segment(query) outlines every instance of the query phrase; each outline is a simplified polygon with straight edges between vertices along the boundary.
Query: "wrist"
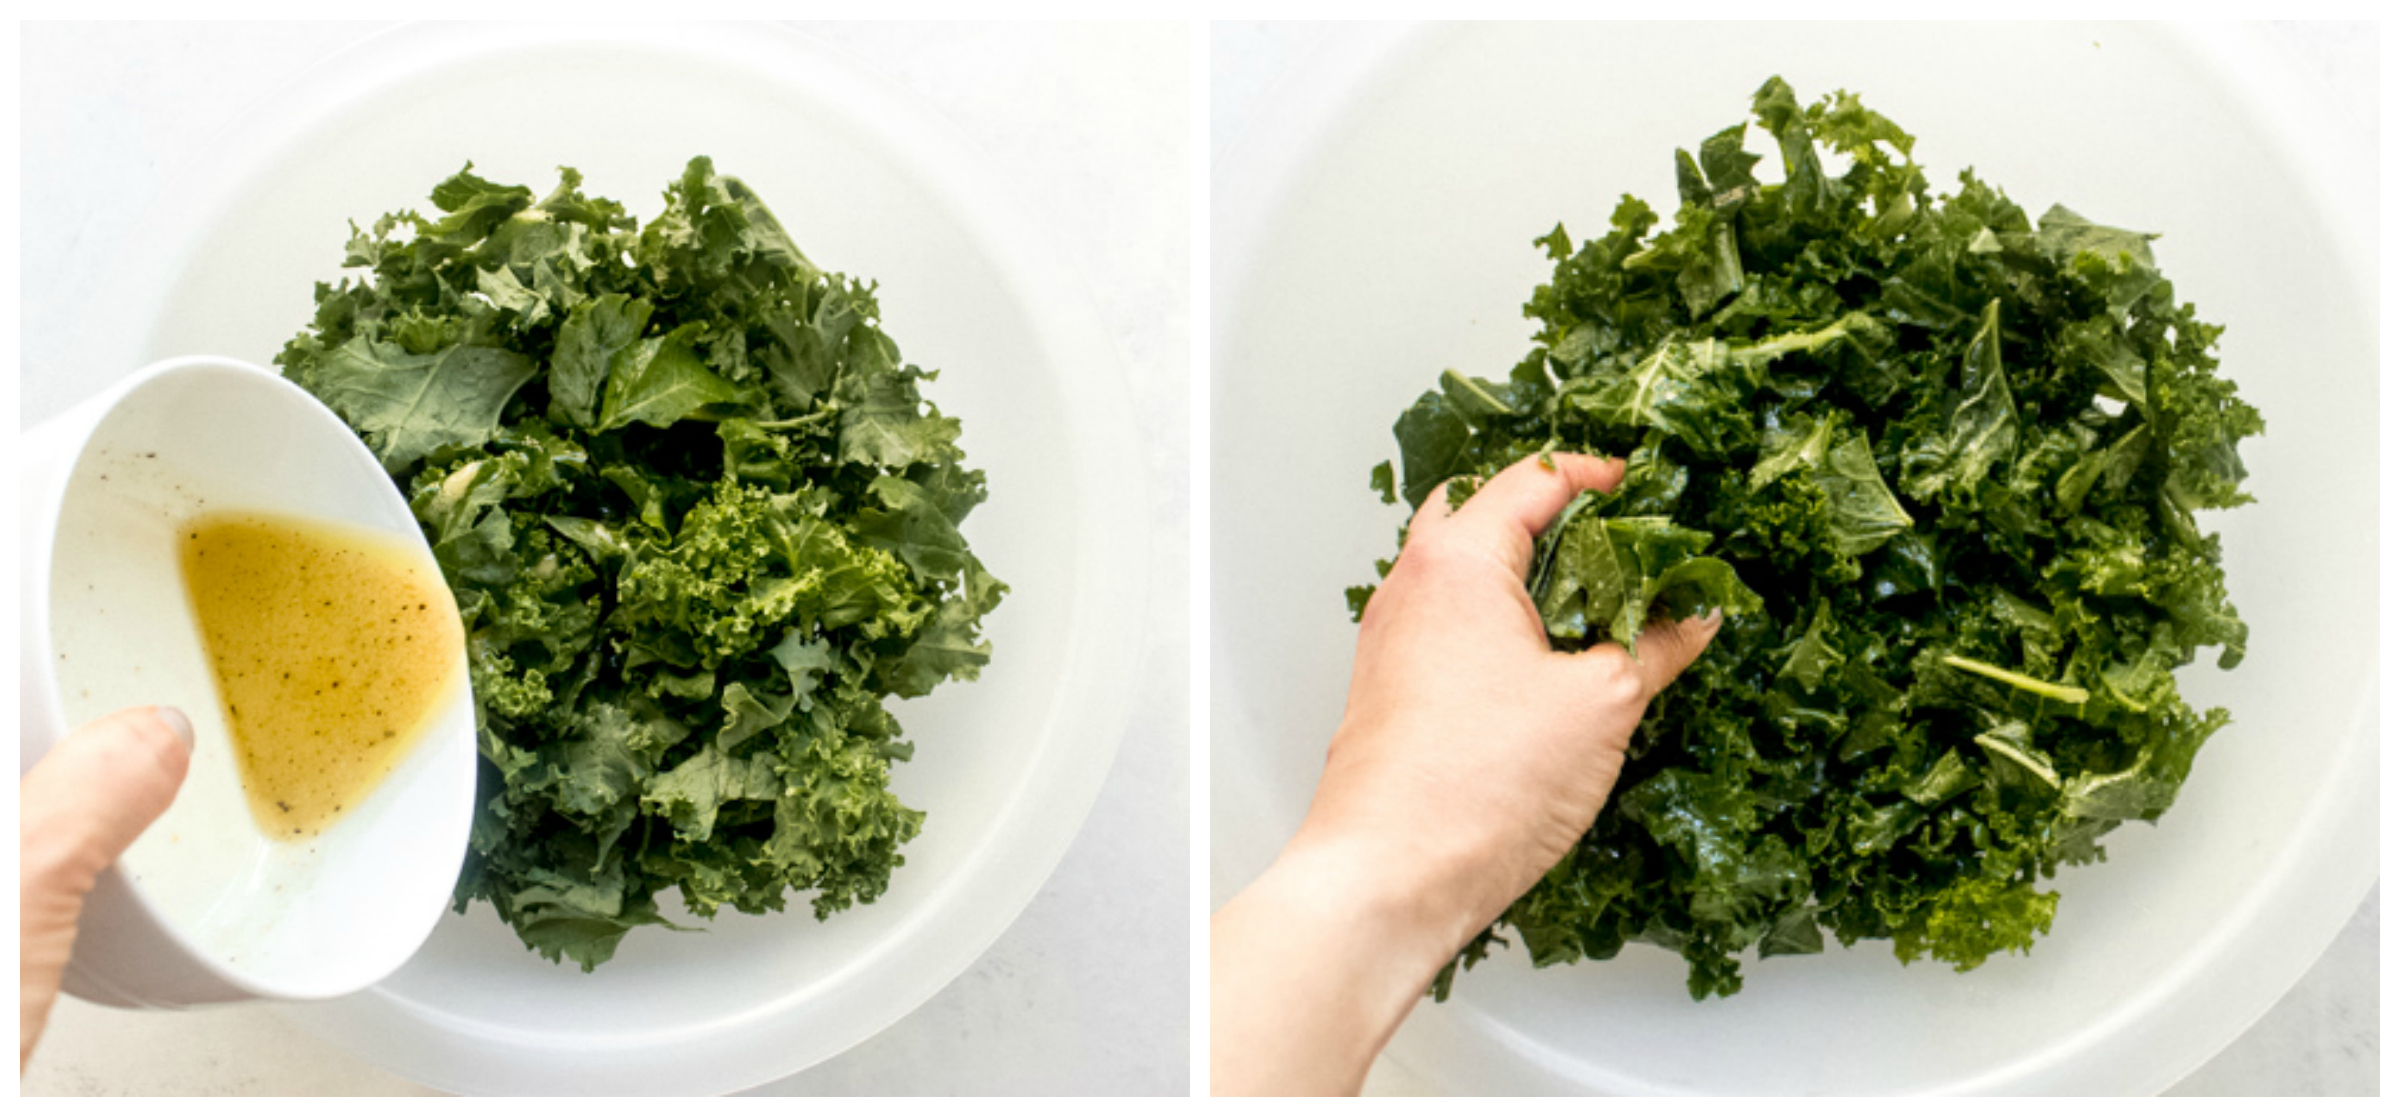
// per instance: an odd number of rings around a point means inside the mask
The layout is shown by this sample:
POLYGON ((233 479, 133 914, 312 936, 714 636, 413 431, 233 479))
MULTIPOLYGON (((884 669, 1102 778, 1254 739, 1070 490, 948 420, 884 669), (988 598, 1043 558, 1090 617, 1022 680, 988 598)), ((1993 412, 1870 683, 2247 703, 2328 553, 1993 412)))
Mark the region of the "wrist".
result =
POLYGON ((1439 970, 1495 916, 1485 913, 1487 883, 1475 880, 1477 857, 1438 832, 1407 835, 1329 824, 1313 813, 1269 872, 1283 878, 1292 891, 1306 893, 1362 928, 1398 984, 1408 986, 1409 1003, 1422 996, 1439 970))
POLYGON ((1499 917, 1540 872, 1522 865, 1526 836, 1512 828, 1526 813, 1521 804, 1494 801, 1483 787, 1459 786, 1409 766, 1356 761, 1390 754, 1389 743, 1369 740, 1389 728, 1346 724, 1338 733, 1316 796, 1284 859, 1304 858, 1339 870, 1345 886, 1373 904, 1438 967, 1499 917))
POLYGON ((1424 993, 1454 949, 1446 924, 1431 916, 1418 891, 1398 885, 1370 851, 1339 843, 1296 839, 1267 871, 1211 918, 1211 1089, 1218 1094, 1341 1094, 1357 1092, 1373 1059, 1424 993))

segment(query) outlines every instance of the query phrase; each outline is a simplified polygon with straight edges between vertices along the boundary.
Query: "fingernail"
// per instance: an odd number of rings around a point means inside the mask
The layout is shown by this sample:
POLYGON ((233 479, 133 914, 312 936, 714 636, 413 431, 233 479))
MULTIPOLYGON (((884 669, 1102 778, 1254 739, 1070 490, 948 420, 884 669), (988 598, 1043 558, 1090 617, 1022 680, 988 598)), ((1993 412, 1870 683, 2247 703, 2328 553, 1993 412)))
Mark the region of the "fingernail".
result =
POLYGON ((188 751, 194 747, 194 729, 187 716, 176 707, 168 705, 152 706, 153 713, 174 732, 183 743, 188 751))
POLYGON ((1701 619, 1707 624, 1714 625, 1722 622, 1724 614, 1721 606, 1711 608, 1701 619))

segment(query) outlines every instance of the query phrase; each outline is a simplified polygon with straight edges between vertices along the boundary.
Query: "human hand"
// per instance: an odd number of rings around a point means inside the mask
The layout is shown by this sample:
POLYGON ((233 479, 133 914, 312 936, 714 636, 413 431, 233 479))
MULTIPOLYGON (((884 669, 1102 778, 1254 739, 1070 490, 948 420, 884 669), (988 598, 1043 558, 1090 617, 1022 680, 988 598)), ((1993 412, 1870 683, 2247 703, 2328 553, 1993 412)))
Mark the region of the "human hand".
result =
POLYGON ((1623 462, 1570 454, 1523 459, 1498 474, 1455 511, 1438 491, 1418 509, 1401 555, 1363 614, 1348 701, 1298 845, 1339 845, 1371 872, 1391 875, 1430 900, 1426 914, 1442 922, 1443 960, 1554 867, 1592 823, 1612 790, 1632 734, 1651 699, 1700 655, 1718 630, 1717 618, 1653 624, 1639 637, 1635 655, 1610 642, 1573 655, 1554 652, 1525 585, 1537 538, 1581 490, 1612 490, 1623 476, 1623 462))
POLYGON ((173 801, 186 774, 193 743, 189 719, 171 706, 130 707, 80 727, 58 742, 20 782, 21 1068, 29 1058, 54 1003, 72 951, 84 901, 99 877, 173 801))
POLYGON ((1570 655, 1553 652, 1525 584, 1536 538, 1580 491, 1612 489, 1623 476, 1622 462, 1560 453, 1511 465, 1455 511, 1439 493, 1418 511, 1400 557, 1363 614, 1348 702, 1308 816, 1272 867, 1211 918, 1211 1090, 1231 1094, 1356 1092, 1371 1062, 1444 964, 1572 848, 1606 802, 1647 702, 1704 650, 1718 627, 1715 619, 1651 626, 1638 639, 1638 658, 1611 644, 1570 655))

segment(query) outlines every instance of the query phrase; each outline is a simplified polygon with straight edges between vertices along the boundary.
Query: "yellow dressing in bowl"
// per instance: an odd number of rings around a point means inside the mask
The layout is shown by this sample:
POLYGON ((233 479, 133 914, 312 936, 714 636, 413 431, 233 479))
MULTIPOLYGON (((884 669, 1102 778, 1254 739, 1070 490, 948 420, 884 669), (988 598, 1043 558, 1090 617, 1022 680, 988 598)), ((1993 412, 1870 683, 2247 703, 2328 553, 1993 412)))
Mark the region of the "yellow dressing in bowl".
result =
POLYGON ((366 798, 420 739, 456 679, 463 631, 451 595, 436 570, 393 540, 353 528, 289 516, 236 512, 196 516, 179 531, 182 575, 224 710, 251 811, 262 831, 280 840, 297 840, 316 835, 366 798))

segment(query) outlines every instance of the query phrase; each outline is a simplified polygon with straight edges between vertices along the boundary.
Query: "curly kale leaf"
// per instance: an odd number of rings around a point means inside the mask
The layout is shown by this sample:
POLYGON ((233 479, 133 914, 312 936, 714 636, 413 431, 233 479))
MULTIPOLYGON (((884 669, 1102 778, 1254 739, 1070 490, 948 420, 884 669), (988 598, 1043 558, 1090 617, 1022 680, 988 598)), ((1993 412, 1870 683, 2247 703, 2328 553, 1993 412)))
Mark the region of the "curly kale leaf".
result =
MULTIPOLYGON (((1614 492, 1579 497, 1538 541, 1528 589, 1557 648, 1633 642, 1645 622, 1720 608, 1727 617, 1709 652, 1651 704, 1609 804, 1577 847, 1438 976, 1436 998, 1513 930, 1539 966, 1613 957, 1630 941, 1678 950, 1695 999, 1739 991, 1743 957, 1818 953, 1825 941, 1890 940, 1897 955, 1969 969, 2048 934, 2059 896, 2041 885, 2065 866, 2098 860, 2109 829, 2161 817, 2228 712, 2186 706, 2174 675, 2208 645, 2228 669, 2246 654, 2248 631, 2227 594, 2219 542, 2195 514, 2247 504, 2239 447, 2264 421, 2216 371, 2217 328, 2174 299, 2145 234, 2104 226, 2058 206, 2035 219, 1970 172, 1949 195, 1930 192, 1908 133, 1840 91, 1809 105, 1774 78, 1752 100, 1782 178, 1762 182, 1738 124, 1673 159, 1679 206, 1664 229, 1648 204, 1626 196, 1603 237, 1577 245, 1562 226, 1535 240, 1555 269, 1526 304, 1537 345, 1503 385, 1448 371, 1395 425, 1400 465, 1378 464, 1370 481, 1384 500, 1421 504, 1450 477, 1484 478, 1527 454, 1559 450, 1623 456, 1627 472, 1614 492)), ((1350 590, 1354 618, 1373 590, 1350 590)))
POLYGON ((806 893, 819 918, 882 895, 924 817, 891 794, 891 767, 914 753, 883 701, 977 675, 992 654, 978 627, 1007 591, 971 552, 958 527, 987 494, 982 473, 962 466, 958 422, 935 412, 916 387, 933 373, 902 363, 869 286, 815 267, 747 186, 696 158, 667 190, 667 211, 643 228, 615 202, 586 196, 571 168, 546 198, 462 171, 433 188, 437 219, 398 212, 353 235, 344 264, 368 275, 318 287, 316 320, 288 344, 277 363, 358 429, 405 492, 461 607, 484 761, 481 799, 456 903, 485 899, 544 957, 596 967, 633 927, 670 924, 654 896, 672 888, 691 913, 780 911, 790 893, 806 893))

